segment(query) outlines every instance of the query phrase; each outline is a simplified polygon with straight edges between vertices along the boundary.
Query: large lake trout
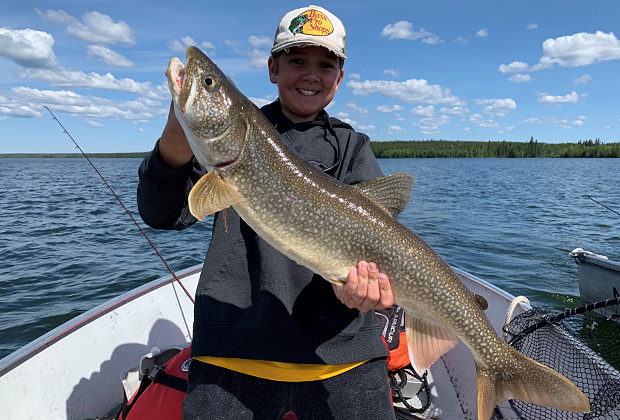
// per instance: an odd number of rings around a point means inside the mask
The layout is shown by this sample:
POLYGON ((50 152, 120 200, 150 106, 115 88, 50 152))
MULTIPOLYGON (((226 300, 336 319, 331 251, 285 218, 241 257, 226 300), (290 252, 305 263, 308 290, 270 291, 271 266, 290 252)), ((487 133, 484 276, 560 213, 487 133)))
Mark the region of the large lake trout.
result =
POLYGON ((412 361, 420 372, 457 344, 457 337, 466 344, 473 354, 478 380, 478 419, 489 420, 497 403, 511 398, 564 410, 589 412, 589 403, 583 393, 564 376, 522 355, 499 338, 474 298, 439 255, 420 238, 395 219, 409 201, 413 180, 409 174, 397 174, 350 186, 338 182, 299 157, 286 146, 268 120, 198 48, 188 47, 186 67, 175 57, 170 62, 167 75, 177 117, 183 128, 195 156, 210 171, 193 187, 189 197, 190 211, 199 219, 232 206, 251 228, 282 253, 331 282, 345 283, 349 272, 361 260, 376 262, 381 270, 389 277, 395 300, 406 312, 408 342, 412 361))

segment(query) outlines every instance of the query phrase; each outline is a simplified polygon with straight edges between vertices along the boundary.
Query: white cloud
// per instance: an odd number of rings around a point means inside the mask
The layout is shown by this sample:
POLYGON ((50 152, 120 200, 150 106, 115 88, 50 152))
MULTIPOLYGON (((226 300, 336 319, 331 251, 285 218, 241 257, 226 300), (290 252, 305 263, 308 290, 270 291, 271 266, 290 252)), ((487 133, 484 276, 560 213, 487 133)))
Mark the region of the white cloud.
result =
POLYGON ((358 128, 363 131, 371 131, 376 130, 376 127, 374 125, 370 124, 368 125, 357 125, 358 128))
POLYGON ((115 90, 127 92, 145 96, 145 97, 160 100, 169 99, 170 95, 168 87, 164 84, 155 87, 149 82, 137 82, 129 78, 121 79, 116 79, 110 72, 103 75, 93 72, 88 74, 78 71, 63 69, 50 70, 46 69, 28 69, 19 76, 26 79, 35 79, 42 80, 55 87, 83 88, 91 88, 107 90, 115 90))
POLYGON ((103 124, 97 121, 90 119, 86 119, 86 123, 90 126, 96 128, 101 128, 105 127, 103 124))
POLYGON ((574 35, 561 37, 554 39, 548 39, 543 42, 543 54, 552 62, 564 67, 577 67, 605 61, 620 59, 620 42, 612 32, 608 34, 598 30, 596 33, 578 33, 574 35))
POLYGON ((352 80, 347 83, 347 87, 353 89, 353 94, 358 95, 365 96, 372 93, 378 93, 383 96, 397 99, 399 101, 405 103, 419 103, 456 105, 464 105, 464 101, 452 94, 449 89, 445 89, 438 85, 430 85, 427 80, 419 79, 410 79, 404 82, 373 80, 358 81, 352 80))
POLYGON ((384 74, 388 74, 394 77, 397 77, 398 75, 399 74, 397 70, 391 69, 386 69, 382 71, 384 74))
POLYGON ((265 46, 264 40, 261 38, 253 35, 248 38, 251 48, 244 47, 237 43, 229 40, 225 41, 226 44, 232 47, 235 53, 249 58, 249 65, 251 68, 258 69, 266 68, 270 54, 269 50, 260 49, 265 46), (255 47, 257 44, 260 48, 255 47))
POLYGON ((9 115, 11 117, 22 118, 39 118, 44 115, 41 111, 27 105, 23 105, 9 104, 9 106, 0 105, 0 120, 6 119, 9 115))
POLYGON ((169 41, 167 45, 170 50, 174 52, 183 52, 190 46, 195 46, 208 53, 212 55, 215 51, 215 46, 211 43, 206 41, 201 43, 196 42, 191 36, 185 36, 180 41, 176 39, 169 41))
POLYGON ((573 82, 574 85, 583 84, 588 84, 592 79, 592 78, 589 74, 585 74, 580 77, 575 79, 573 82))
POLYGON ((413 116, 424 117, 430 117, 434 115, 434 106, 430 105, 425 107, 423 106, 418 106, 410 111, 413 116))
POLYGON ((518 72, 522 72, 528 69, 528 64, 523 62, 517 61, 516 61, 507 65, 503 64, 499 66, 499 69, 500 73, 504 74, 518 72))
POLYGON ((106 47, 94 45, 89 45, 87 48, 87 55, 90 59, 103 62, 109 65, 120 67, 133 67, 134 63, 122 55, 117 53, 106 47))
POLYGON ((513 126, 507 126, 506 128, 505 126, 503 130, 498 130, 498 133, 503 134, 513 131, 516 128, 513 126))
POLYGON ((131 45, 135 45, 135 39, 132 30, 124 21, 114 22, 110 16, 94 11, 83 14, 81 22, 77 19, 70 22, 66 30, 69 35, 79 40, 97 44, 108 45, 122 44, 131 45))
POLYGON ((564 128, 570 128, 568 120, 563 118, 553 117, 549 116, 545 116, 540 118, 532 117, 529 118, 520 122, 522 124, 531 124, 552 125, 557 125, 564 128))
POLYGON ((533 79, 529 74, 514 74, 507 78, 508 82, 509 81, 517 83, 523 83, 530 82, 535 79, 533 79))
POLYGON ((273 102, 273 100, 268 98, 263 98, 249 97, 250 101, 254 103, 257 107, 261 108, 261 107, 273 102))
POLYGON ((64 24, 68 24, 76 20, 76 18, 68 14, 64 11, 59 9, 57 10, 47 10, 43 11, 37 8, 35 8, 36 13, 40 15, 43 21, 51 22, 55 23, 64 24))
POLYGON ((551 95, 544 93, 538 93, 539 98, 538 99, 538 103, 552 104, 573 103, 577 103, 579 100, 579 96, 574 90, 570 94, 557 96, 551 95))
POLYGON ((442 116, 429 117, 421 119, 421 120, 413 125, 418 128, 425 134, 433 134, 440 133, 440 127, 448 124, 451 122, 451 118, 446 115, 440 115, 442 116))
POLYGON ((357 73, 352 73, 348 74, 348 76, 350 79, 359 80, 361 79, 361 76, 357 73))
POLYGON ((81 95, 71 91, 63 90, 42 90, 25 87, 12 88, 10 92, 12 96, 8 102, 3 102, 0 108, 0 114, 33 118, 42 116, 43 105, 47 105, 55 112, 63 112, 84 117, 91 126, 98 119, 113 118, 131 120, 148 120, 153 117, 155 108, 161 108, 161 102, 143 98, 132 101, 116 101, 99 97, 81 95))
POLYGON ((583 126, 583 121, 581 120, 576 120, 574 121, 573 121, 572 125, 575 126, 579 126, 579 127, 583 126))
POLYGON ((267 68, 268 60, 270 56, 270 52, 257 49, 253 49, 253 50, 247 53, 247 54, 250 59, 250 67, 257 69, 267 68))
POLYGON ((505 99, 475 99, 474 102, 478 105, 483 106, 482 112, 490 115, 494 117, 503 117, 507 115, 516 108, 516 103, 513 99, 507 98, 505 99))
POLYGON ((529 30, 538 29, 538 25, 535 23, 531 23, 527 25, 526 28, 527 29, 529 30))
POLYGON ((457 44, 461 44, 463 45, 468 43, 468 39, 461 36, 459 36, 452 41, 457 44))
POLYGON ((400 134, 403 130, 404 129, 399 126, 395 125, 392 125, 388 127, 388 134, 392 135, 396 134, 400 134))
POLYGON ((485 119, 482 115, 475 113, 477 114, 472 114, 469 119, 469 121, 477 125, 482 128, 499 128, 500 124, 496 121, 492 119, 485 119))
POLYGON ((389 24, 384 27, 381 33, 381 37, 387 38, 390 40, 404 39, 405 40, 421 40, 422 43, 434 44, 442 42, 439 37, 421 27, 417 31, 413 28, 413 24, 407 21, 400 21, 393 24, 389 24))
POLYGON ((30 29, 18 30, 4 27, 0 29, 0 56, 4 57, 25 68, 52 68, 58 65, 53 49, 54 41, 53 36, 47 33, 30 29))
POLYGON ((357 106, 354 102, 350 102, 346 104, 347 109, 348 109, 357 114, 366 118, 370 117, 370 111, 366 108, 357 106))
POLYGON ((489 32, 487 28, 482 28, 484 29, 481 29, 475 33, 475 36, 483 38, 487 37, 489 34, 489 32))
POLYGON ((516 61, 508 65, 499 65, 499 71, 504 74, 512 72, 537 71, 545 69, 549 69, 557 65, 564 67, 579 67, 601 62, 620 59, 620 42, 613 33, 605 33, 600 30, 595 33, 581 33, 545 40, 542 45, 543 55, 540 59, 538 64, 530 67, 525 63, 516 61))
POLYGON ((401 111, 405 109, 405 108, 399 105, 388 106, 386 105, 382 105, 376 108, 376 110, 380 112, 387 113, 389 113, 397 111, 401 111))
POLYGON ((352 120, 348 118, 338 118, 342 121, 352 126, 358 127, 358 123, 354 120, 352 120))
POLYGON ((258 49, 262 48, 271 49, 273 43, 272 39, 269 38, 265 36, 259 36, 251 35, 248 40, 251 46, 258 49))
POLYGON ((470 112, 468 108, 460 106, 455 106, 450 108, 444 107, 440 109, 440 112, 444 114, 457 115, 464 115, 469 113, 470 112))

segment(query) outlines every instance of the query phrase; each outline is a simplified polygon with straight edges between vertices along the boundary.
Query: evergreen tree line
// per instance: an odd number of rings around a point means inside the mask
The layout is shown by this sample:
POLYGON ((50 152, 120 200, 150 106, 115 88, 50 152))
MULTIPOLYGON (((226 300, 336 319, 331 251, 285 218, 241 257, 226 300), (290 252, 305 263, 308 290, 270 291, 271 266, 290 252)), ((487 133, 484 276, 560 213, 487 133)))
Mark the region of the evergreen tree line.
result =
POLYGON ((371 142, 370 146, 377 158, 620 158, 620 143, 602 143, 599 139, 582 141, 575 143, 543 143, 531 138, 529 142, 495 141, 456 141, 440 140, 371 142))

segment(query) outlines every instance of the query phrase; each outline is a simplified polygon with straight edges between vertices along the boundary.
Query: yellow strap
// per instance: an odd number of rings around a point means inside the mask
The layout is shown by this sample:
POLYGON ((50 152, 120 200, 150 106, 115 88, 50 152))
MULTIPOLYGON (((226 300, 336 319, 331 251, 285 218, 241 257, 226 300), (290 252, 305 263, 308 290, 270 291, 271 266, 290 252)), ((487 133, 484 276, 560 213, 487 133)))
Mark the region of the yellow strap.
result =
POLYGON ((292 382, 300 382, 321 380, 333 377, 352 369, 366 362, 364 361, 347 364, 332 365, 310 364, 297 364, 258 360, 231 358, 225 358, 205 356, 199 356, 193 358, 199 361, 217 366, 252 376, 275 381, 292 382))

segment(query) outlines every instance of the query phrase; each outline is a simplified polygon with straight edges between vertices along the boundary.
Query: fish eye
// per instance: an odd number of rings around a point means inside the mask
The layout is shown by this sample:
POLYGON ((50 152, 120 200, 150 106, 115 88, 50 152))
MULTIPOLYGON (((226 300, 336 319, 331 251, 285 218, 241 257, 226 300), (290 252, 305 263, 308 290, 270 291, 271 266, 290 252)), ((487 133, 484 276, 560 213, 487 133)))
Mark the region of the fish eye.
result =
POLYGON ((209 88, 211 88, 215 86, 217 81, 216 77, 214 76, 209 75, 204 78, 204 82, 206 87, 209 88))

